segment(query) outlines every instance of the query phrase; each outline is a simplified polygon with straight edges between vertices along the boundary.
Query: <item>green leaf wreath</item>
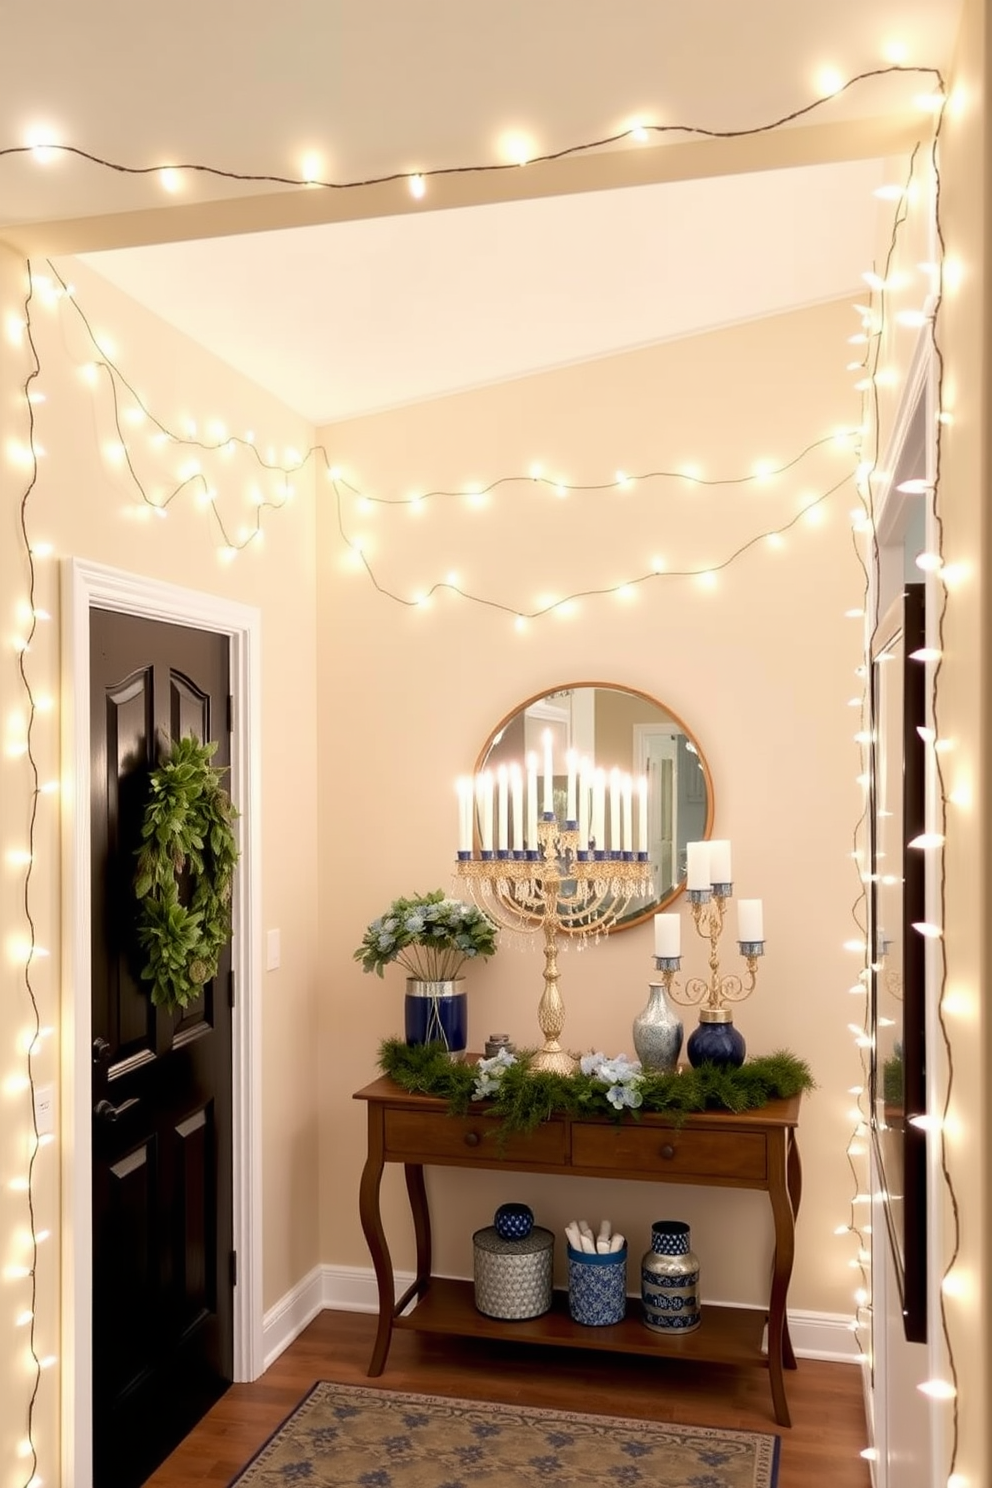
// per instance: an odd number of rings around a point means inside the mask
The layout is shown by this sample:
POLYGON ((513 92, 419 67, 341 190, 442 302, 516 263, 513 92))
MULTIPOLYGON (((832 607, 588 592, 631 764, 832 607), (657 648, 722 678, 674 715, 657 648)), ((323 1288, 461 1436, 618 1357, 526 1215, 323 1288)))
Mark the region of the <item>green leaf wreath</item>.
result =
POLYGON ((232 824, 238 814, 220 782, 225 771, 209 764, 219 745, 186 737, 175 742, 150 777, 150 792, 144 815, 133 889, 138 903, 137 940, 147 957, 140 978, 151 983, 152 1003, 169 1008, 185 1008, 201 994, 203 985, 216 975, 219 955, 231 934, 232 879, 239 855, 232 824))

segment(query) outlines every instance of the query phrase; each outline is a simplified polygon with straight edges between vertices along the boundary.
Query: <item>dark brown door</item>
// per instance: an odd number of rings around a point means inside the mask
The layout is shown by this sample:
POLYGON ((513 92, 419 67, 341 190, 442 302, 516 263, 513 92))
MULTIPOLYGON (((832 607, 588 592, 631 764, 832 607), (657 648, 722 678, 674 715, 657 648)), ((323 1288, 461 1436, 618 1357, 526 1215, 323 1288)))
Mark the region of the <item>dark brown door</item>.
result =
POLYGON ((225 636, 95 609, 91 611, 92 1022, 93 1301, 94 1488, 138 1488, 226 1388, 232 1374, 233 1330, 230 949, 198 1001, 179 1013, 153 1007, 136 948, 133 871, 150 770, 157 762, 160 744, 184 735, 219 741, 214 764, 229 765, 229 641, 225 636))

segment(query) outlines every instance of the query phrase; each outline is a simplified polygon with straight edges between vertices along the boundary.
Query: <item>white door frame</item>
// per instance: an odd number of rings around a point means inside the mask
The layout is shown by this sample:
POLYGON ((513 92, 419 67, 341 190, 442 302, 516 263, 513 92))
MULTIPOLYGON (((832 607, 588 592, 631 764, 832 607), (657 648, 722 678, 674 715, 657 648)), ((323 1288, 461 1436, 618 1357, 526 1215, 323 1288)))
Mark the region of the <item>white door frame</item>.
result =
POLYGON ((96 607, 226 635, 230 642, 230 683, 234 704, 231 762, 232 797, 240 815, 241 860, 234 884, 232 962, 237 992, 232 1018, 233 1244, 239 1256, 233 1311, 234 1379, 251 1380, 262 1372, 261 1094, 260 943, 260 612, 252 607, 74 558, 62 563, 62 852, 63 860, 61 1045, 62 1482, 92 1488, 92 1286, 91 1103, 90 666, 90 608, 96 607))

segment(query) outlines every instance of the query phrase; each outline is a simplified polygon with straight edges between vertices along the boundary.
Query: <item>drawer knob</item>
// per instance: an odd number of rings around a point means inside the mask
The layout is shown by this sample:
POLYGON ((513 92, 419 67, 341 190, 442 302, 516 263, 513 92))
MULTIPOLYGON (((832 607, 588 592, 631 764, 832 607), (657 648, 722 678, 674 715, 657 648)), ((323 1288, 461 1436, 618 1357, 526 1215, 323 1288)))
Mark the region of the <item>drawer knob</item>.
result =
POLYGON ((673 1145, 669 1144, 665 1144, 661 1149, 661 1156, 665 1159, 671 1160, 675 1155, 675 1149, 673 1145))
POLYGON ((466 1146, 474 1147, 478 1145, 480 1141, 479 1133, 475 1131, 470 1131, 465 1134, 465 1138, 464 1138, 466 1146))

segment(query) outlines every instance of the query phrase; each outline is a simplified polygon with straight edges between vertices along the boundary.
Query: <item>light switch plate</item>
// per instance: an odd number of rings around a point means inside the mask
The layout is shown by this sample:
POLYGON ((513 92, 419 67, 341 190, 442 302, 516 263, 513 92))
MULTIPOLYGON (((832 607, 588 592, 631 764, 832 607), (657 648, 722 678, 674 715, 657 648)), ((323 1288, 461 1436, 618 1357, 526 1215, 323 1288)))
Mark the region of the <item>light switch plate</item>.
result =
POLYGON ((281 959, 281 938, 279 929, 270 929, 267 933, 266 970, 271 971, 279 968, 281 959))
POLYGON ((36 1128, 39 1136, 50 1134, 54 1132, 54 1086, 48 1085, 36 1086, 34 1095, 36 1128))

